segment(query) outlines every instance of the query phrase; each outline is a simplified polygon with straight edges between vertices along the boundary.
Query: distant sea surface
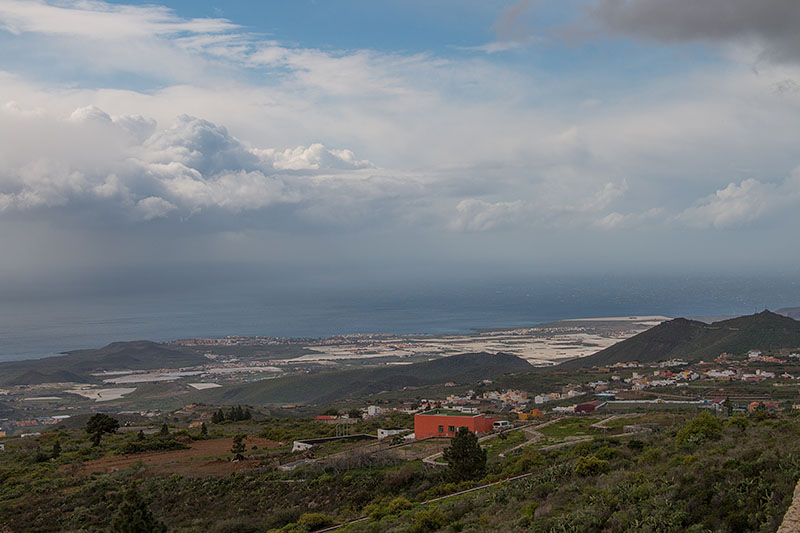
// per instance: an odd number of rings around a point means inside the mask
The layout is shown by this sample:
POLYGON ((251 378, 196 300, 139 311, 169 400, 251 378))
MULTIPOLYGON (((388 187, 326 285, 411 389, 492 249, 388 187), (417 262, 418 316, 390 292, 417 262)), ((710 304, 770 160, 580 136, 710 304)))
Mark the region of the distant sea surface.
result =
POLYGON ((199 336, 254 335, 288 337, 320 337, 351 333, 437 334, 468 332, 478 328, 518 327, 571 318, 641 315, 692 316, 736 315, 789 306, 800 306, 800 278, 778 277, 672 277, 631 278, 622 277, 538 278, 497 281, 461 281, 417 283, 401 286, 368 286, 283 288, 251 281, 216 283, 209 286, 117 293, 27 298, 0 298, 0 361, 32 359, 81 348, 97 348, 114 341, 145 339, 160 341, 199 336))

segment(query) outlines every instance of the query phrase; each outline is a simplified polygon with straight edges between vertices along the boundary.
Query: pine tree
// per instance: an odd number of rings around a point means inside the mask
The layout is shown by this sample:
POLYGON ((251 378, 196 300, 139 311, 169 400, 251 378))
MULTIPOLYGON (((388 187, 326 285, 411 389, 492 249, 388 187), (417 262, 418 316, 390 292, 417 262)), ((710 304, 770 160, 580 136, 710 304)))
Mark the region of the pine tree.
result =
POLYGON ((164 423, 161 427, 159 434, 159 436, 165 437, 169 436, 169 427, 167 423, 164 423))
POLYGON ((238 459, 241 458, 241 454, 245 451, 246 447, 244 441, 245 435, 241 434, 237 434, 233 439, 231 451, 234 455, 234 458, 238 459))
POLYGON ((455 436, 452 441, 450 447, 446 448, 443 453, 443 458, 449 465, 450 474, 455 480, 459 481, 478 478, 483 476, 486 469, 487 455, 487 451, 480 447, 477 436, 466 428, 463 427, 458 429, 455 436))
POLYGON ((54 458, 58 458, 60 456, 61 452, 61 448, 60 441, 56 440, 53 445, 52 453, 52 457, 54 458))
POLYGON ((119 422, 115 419, 107 415, 100 413, 96 413, 88 421, 85 428, 86 432, 92 437, 93 446, 97 446, 100 444, 103 433, 115 433, 119 426, 119 422))
POLYGON ((249 409, 249 408, 245 410, 243 416, 243 420, 250 420, 252 419, 252 415, 249 409))
POLYGON ((118 533, 166 533, 167 529, 165 525, 153 515, 145 501, 135 488, 132 485, 125 493, 122 501, 117 511, 114 515, 111 522, 111 531, 118 533))
POLYGON ((202 438, 206 438, 208 435, 208 431, 206 426, 204 422, 202 424, 201 422, 200 434, 202 438))

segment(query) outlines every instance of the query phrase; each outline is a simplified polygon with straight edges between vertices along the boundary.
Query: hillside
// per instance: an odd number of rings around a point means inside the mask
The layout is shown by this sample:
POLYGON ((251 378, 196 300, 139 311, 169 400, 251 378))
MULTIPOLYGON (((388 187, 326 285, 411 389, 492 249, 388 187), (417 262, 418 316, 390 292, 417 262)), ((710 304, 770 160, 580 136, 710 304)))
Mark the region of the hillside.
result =
POLYGON ((654 362, 672 359, 683 359, 688 361, 711 360, 724 352, 739 354, 755 349, 767 352, 780 349, 800 347, 800 321, 768 311, 760 313, 716 322, 709 324, 680 318, 665 322, 646 331, 603 350, 591 356, 562 363, 559 367, 566 369, 605 365, 629 361, 654 362))
POLYGON ((331 402, 343 399, 364 396, 387 390, 393 390, 408 386, 432 385, 447 382, 465 383, 513 372, 524 372, 532 369, 531 365, 517 356, 502 353, 494 355, 486 353, 476 353, 446 357, 430 361, 401 366, 385 366, 370 368, 288 376, 235 386, 208 390, 198 394, 198 399, 206 403, 263 405, 282 403, 293 403, 306 404, 331 402))
POLYGON ((34 360, 0 363, 0 384, 8 386, 54 382, 89 382, 94 381, 90 373, 105 370, 137 370, 159 368, 174 368, 204 364, 208 361, 202 356, 187 350, 167 346, 149 341, 133 341, 129 342, 115 342, 98 349, 72 351, 62 356, 57 356, 34 360))

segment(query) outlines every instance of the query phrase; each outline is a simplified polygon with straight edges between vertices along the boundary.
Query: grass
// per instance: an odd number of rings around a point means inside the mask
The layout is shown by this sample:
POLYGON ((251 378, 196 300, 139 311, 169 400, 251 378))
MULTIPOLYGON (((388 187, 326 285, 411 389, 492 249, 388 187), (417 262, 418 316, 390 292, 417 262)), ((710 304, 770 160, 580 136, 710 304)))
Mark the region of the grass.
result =
POLYGON ((492 439, 489 440, 482 446, 487 450, 490 461, 498 459, 498 455, 526 441, 528 437, 522 430, 516 430, 501 434, 492 439))
POLYGON ((591 425, 603 419, 602 418, 592 417, 570 417, 540 429, 538 431, 550 439, 561 440, 567 437, 574 436, 582 436, 600 434, 600 432, 591 428, 591 425))

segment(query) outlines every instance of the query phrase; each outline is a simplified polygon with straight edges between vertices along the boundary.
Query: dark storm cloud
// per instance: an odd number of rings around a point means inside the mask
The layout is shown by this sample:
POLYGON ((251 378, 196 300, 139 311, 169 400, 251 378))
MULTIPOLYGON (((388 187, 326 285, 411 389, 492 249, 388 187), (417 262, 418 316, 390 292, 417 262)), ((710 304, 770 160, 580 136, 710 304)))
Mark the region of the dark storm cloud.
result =
POLYGON ((764 58, 781 62, 800 62, 800 2, 793 0, 600 0, 586 9, 589 19, 607 31, 637 38, 669 43, 677 42, 746 43, 752 42, 762 46, 764 58))

